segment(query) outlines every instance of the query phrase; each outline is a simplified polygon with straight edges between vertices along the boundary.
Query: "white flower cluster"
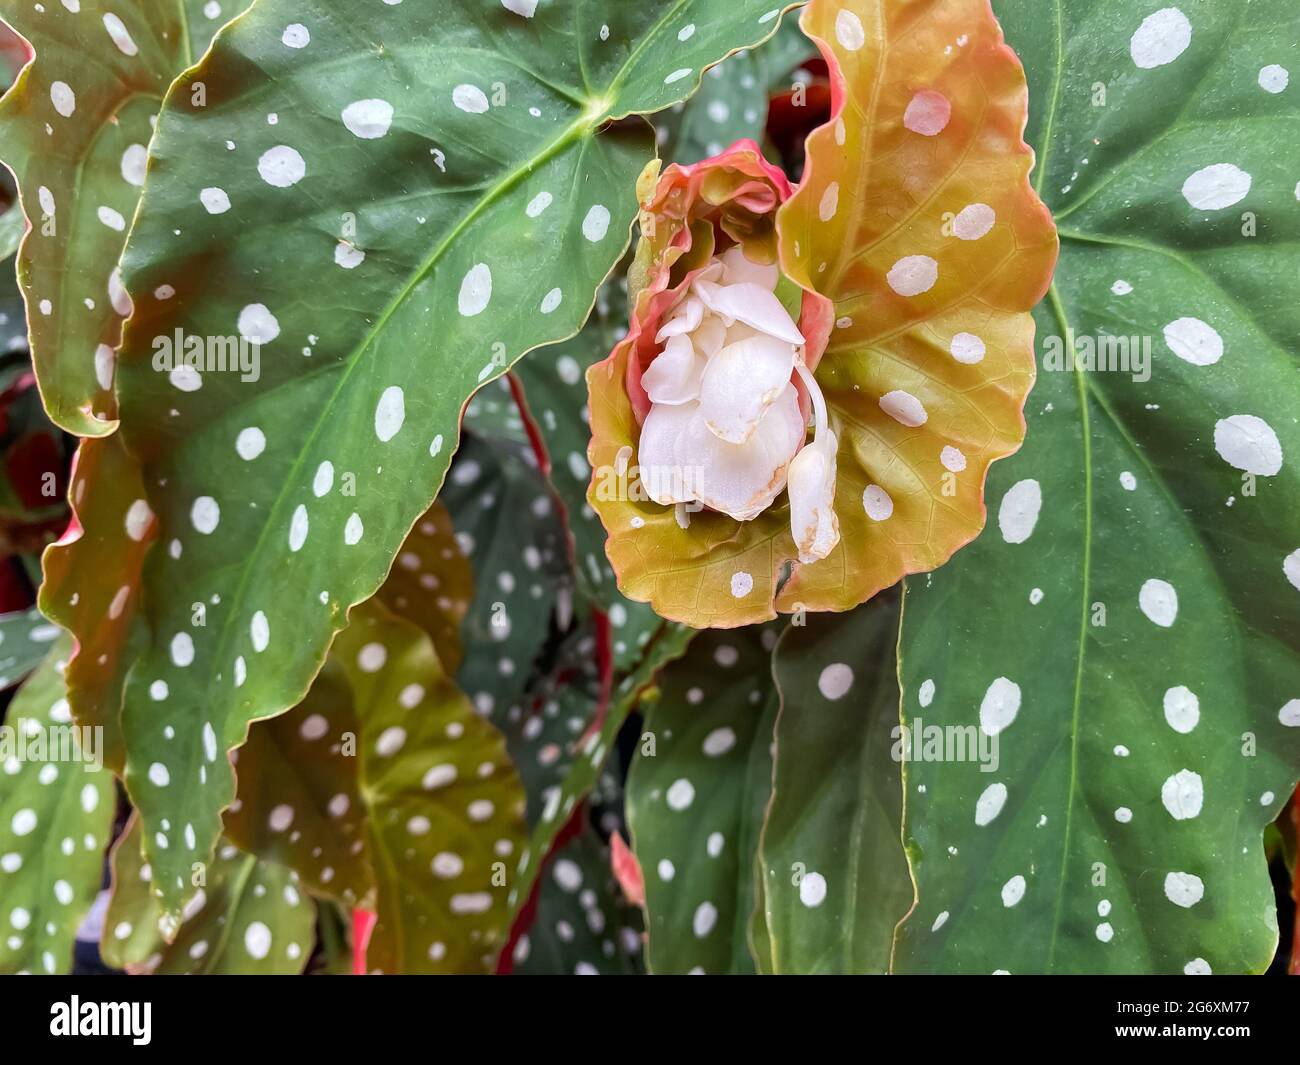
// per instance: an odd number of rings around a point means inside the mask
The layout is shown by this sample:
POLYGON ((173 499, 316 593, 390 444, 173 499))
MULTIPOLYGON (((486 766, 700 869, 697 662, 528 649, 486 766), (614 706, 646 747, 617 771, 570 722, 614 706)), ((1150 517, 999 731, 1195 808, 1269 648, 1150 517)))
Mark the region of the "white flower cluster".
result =
POLYGON ((649 496, 662 505, 698 503, 744 522, 766 510, 783 490, 789 489, 792 532, 803 563, 825 558, 840 538, 834 509, 836 438, 828 426, 824 397, 804 363, 804 337, 775 294, 778 267, 754 264, 737 245, 709 263, 672 308, 655 338, 665 346, 643 375, 643 386, 652 405, 641 432, 639 459, 649 496), (807 427, 793 380, 796 373, 811 397, 815 439, 805 447, 807 427))

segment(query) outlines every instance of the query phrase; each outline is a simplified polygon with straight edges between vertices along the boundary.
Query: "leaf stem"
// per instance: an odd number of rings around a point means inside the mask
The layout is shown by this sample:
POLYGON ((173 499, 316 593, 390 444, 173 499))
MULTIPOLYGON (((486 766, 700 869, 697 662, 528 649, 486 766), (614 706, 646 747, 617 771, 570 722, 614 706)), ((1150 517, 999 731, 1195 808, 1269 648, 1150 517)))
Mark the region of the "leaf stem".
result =
POLYGON ((515 404, 526 431, 530 445, 538 464, 539 469, 543 476, 550 477, 552 467, 550 457, 535 420, 529 410, 521 384, 515 374, 507 372, 506 377, 515 404))

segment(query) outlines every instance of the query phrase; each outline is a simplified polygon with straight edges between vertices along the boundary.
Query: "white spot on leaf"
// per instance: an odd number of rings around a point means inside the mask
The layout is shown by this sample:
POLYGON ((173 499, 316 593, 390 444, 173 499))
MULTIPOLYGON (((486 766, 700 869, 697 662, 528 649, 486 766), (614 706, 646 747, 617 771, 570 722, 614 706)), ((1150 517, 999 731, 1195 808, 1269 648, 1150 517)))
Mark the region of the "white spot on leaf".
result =
POLYGON ((1139 69, 1151 69, 1168 64, 1178 58, 1189 46, 1192 35, 1192 27, 1186 16, 1176 7, 1167 7, 1147 17, 1130 37, 1130 56, 1139 69))
POLYGON ((998 523, 1004 541, 1010 544, 1024 543, 1032 535, 1041 511, 1042 501, 1041 488, 1037 480, 1030 478, 1019 481, 1013 485, 1003 497, 999 506, 998 523))

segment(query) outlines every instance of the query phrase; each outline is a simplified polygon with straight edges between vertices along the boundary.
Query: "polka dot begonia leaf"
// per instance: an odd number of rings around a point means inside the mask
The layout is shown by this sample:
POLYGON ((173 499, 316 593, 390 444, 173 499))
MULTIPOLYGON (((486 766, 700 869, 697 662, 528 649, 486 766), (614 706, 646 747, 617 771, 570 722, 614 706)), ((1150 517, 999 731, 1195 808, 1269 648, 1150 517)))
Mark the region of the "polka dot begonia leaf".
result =
POLYGON ((88 911, 98 889, 114 816, 116 797, 112 774, 92 760, 99 750, 91 733, 83 745, 81 731, 71 724, 61 671, 70 645, 66 637, 47 647, 47 656, 10 702, 0 740, 0 973, 66 973, 71 969, 76 929, 88 911))
POLYGON ((738 53, 710 70, 697 93, 685 102, 680 113, 666 112, 656 122, 665 158, 681 163, 690 163, 719 154, 728 146, 744 138, 763 143, 771 93, 792 88, 791 76, 801 63, 816 55, 816 49, 799 28, 796 20, 791 18, 784 21, 776 34, 761 46, 738 53))
POLYGON ((592 472, 585 454, 590 432, 584 375, 588 367, 606 356, 613 342, 611 322, 600 299, 597 308, 583 330, 574 339, 536 351, 513 370, 524 395, 529 417, 549 459, 549 479, 564 508, 567 530, 570 538, 577 589, 594 601, 609 616, 612 632, 611 652, 615 669, 631 669, 661 621, 648 605, 626 599, 619 590, 604 550, 605 529, 585 498, 592 472))
POLYGON ((526 791, 530 825, 544 820, 544 811, 551 809, 562 784, 580 755, 575 745, 587 734, 597 714, 602 694, 602 677, 598 659, 596 621, 589 616, 581 620, 560 642, 551 671, 535 679, 515 703, 503 708, 498 715, 512 760, 518 769, 526 791))
POLYGON ((138 460, 164 549, 148 554, 143 586, 150 622, 149 645, 129 673, 123 707, 127 786, 147 825, 143 842, 173 916, 191 893, 185 870, 206 858, 220 831, 218 811, 233 798, 233 781, 221 757, 182 775, 166 795, 149 786, 146 768, 170 726, 192 753, 206 724, 223 752, 242 742, 249 722, 295 706, 307 690, 348 610, 378 589, 404 539, 435 497, 457 444, 459 415, 470 394, 529 350, 574 334, 591 308, 595 289, 620 258, 635 211, 635 179, 654 151, 647 123, 608 121, 667 107, 693 92, 703 68, 773 33, 781 9, 761 0, 716 5, 684 0, 668 8, 603 0, 544 0, 535 6, 474 2, 393 5, 376 0, 262 0, 219 32, 212 46, 168 91, 150 147, 148 181, 123 259, 122 276, 135 308, 125 328, 117 368, 120 432, 138 460), (162 818, 194 828, 194 847, 157 843, 162 818), (676 30, 695 17, 708 30, 680 43, 676 30), (202 628, 191 617, 194 603, 208 604, 202 628), (166 700, 148 696, 157 680, 169 685, 166 700))
POLYGON ((564 526, 557 502, 542 472, 530 461, 534 456, 529 445, 502 438, 485 438, 467 433, 440 498, 450 512, 458 544, 471 563, 474 593, 462 627, 466 655, 455 677, 480 712, 497 721, 528 684, 533 663, 544 647, 559 600, 572 604, 572 583, 564 540, 564 526))
POLYGON ((529 433, 514 397, 510 376, 537 357, 539 353, 532 353, 529 360, 517 363, 511 373, 495 379, 482 387, 474 394, 466 406, 462 420, 462 430, 468 430, 485 439, 504 439, 520 445, 529 443, 529 433))
POLYGON ((1036 179, 1061 228, 1062 258, 1049 299, 1037 310, 1041 375, 1030 402, 1027 446, 991 476, 988 496, 998 518, 950 567, 908 583, 900 648, 905 722, 978 727, 982 741, 999 743, 993 772, 972 761, 908 765, 906 826, 920 898, 896 945, 898 971, 978 973, 1246 973, 1267 969, 1277 946, 1276 908, 1261 836, 1293 792, 1300 763, 1300 537, 1295 384, 1300 308, 1284 279, 1300 274, 1300 113, 1284 69, 1300 29, 1300 10, 1286 1, 1063 4, 1000 0, 994 6, 1034 77, 1030 137, 1040 160, 1036 179), (1092 343, 1107 369, 1085 359, 1092 343))
POLYGON ((515 915, 527 903, 542 866, 555 840, 576 809, 596 785, 626 719, 661 668, 684 654, 694 634, 688 627, 666 624, 650 643, 636 669, 620 678, 608 694, 608 705, 593 704, 580 692, 574 694, 579 706, 596 711, 579 730, 571 727, 575 706, 562 698, 535 708, 533 715, 523 717, 511 739, 511 752, 523 773, 535 780, 556 779, 542 789, 540 813, 535 813, 534 792, 530 789, 531 837, 513 869, 509 901, 515 915), (567 727, 571 737, 565 742, 562 732, 567 727))
POLYGON ((474 595, 473 579, 469 563, 456 536, 446 506, 436 501, 411 531, 377 596, 382 603, 429 634, 443 668, 453 675, 462 661, 461 627, 474 595))
POLYGON ((360 721, 352 690, 337 654, 331 654, 303 701, 289 713, 251 725, 247 742, 235 754, 237 796, 223 819, 228 838, 245 851, 293 869, 315 895, 336 899, 349 908, 373 904, 374 872, 366 846, 366 823, 374 814, 360 788, 358 746, 375 735, 360 721))
POLYGON ((65 676, 72 713, 79 724, 104 728, 104 762, 120 774, 126 759, 121 726, 121 702, 126 673, 147 635, 143 618, 137 618, 140 584, 145 555, 157 534, 157 524, 147 503, 139 466, 124 450, 120 435, 83 440, 75 455, 69 495, 75 521, 59 542, 48 547, 42 557, 43 578, 38 602, 47 615, 73 634, 75 640, 65 676))
MULTIPOLYGON (((689 516, 633 495, 600 505, 612 478, 602 472, 624 468, 640 437, 640 389, 632 381, 656 354, 655 329, 675 295, 710 253, 695 247, 695 234, 710 236, 704 208, 736 207, 750 190, 718 177, 747 149, 744 141, 710 161, 711 183, 689 188, 673 167, 643 199, 643 240, 632 276, 645 282, 634 309, 632 334, 592 376, 594 479, 590 498, 610 529, 609 551, 626 595, 652 602, 664 616, 698 626, 730 627, 772 619, 780 611, 849 609, 911 572, 935 568, 976 535, 984 522, 983 479, 991 462, 1016 450, 1024 433, 1023 402, 1033 380, 1031 310, 1047 286, 1058 248, 1050 216, 1027 180, 1033 155, 1022 139, 1028 103, 1024 75, 984 0, 897 4, 873 0, 812 0, 799 23, 820 47, 832 75, 832 118, 809 136, 801 185, 777 196, 775 247, 782 271, 805 290, 799 329, 807 340, 806 361, 823 393, 838 446, 834 504, 841 539, 825 558, 803 563, 791 532, 788 493, 747 521, 707 509, 689 516)), ((764 217, 713 224, 712 239, 744 240, 747 251, 770 243, 764 217)))
POLYGON ((813 0, 800 23, 819 44, 832 71, 832 120, 808 137, 805 179, 778 218, 783 266, 794 280, 833 299, 836 324, 816 373, 840 441, 835 505, 842 539, 830 556, 812 565, 797 564, 777 600, 777 609, 844 609, 895 583, 905 573, 934 569, 977 534, 984 523, 983 483, 991 462, 1016 450, 1024 434, 1023 403, 1034 378, 1031 309, 1043 294, 1056 259, 1057 240, 1050 216, 1028 182, 1034 155, 1022 141, 1028 101, 1024 74, 984 0, 941 0, 896 4, 872 0, 813 0))
MULTIPOLYGON (((333 652, 347 678, 359 724, 357 786, 367 808, 364 848, 375 876, 377 921, 367 949, 367 970, 391 973, 491 971, 509 926, 510 865, 525 842, 524 794, 500 733, 476 711, 443 671, 428 635, 374 602, 355 610, 348 628, 338 635, 333 652)), ((270 809, 266 824, 275 831, 276 808, 270 809)))
POLYGON ((768 626, 698 634, 686 655, 661 673, 658 697, 647 701, 644 724, 627 786, 628 821, 645 884, 648 932, 647 967, 652 973, 754 973, 755 965, 748 939, 748 926, 756 904, 758 836, 771 790, 773 728, 778 704, 771 682, 771 652, 780 630, 774 622, 768 626))
POLYGON ((369 966, 391 973, 488 971, 506 928, 504 893, 506 862, 524 842, 523 792, 498 730, 478 715, 447 677, 427 633, 382 605, 378 598, 357 608, 304 701, 290 713, 254 725, 237 756, 238 796, 225 821, 230 838, 248 852, 293 869, 314 893, 335 898, 349 908, 377 910, 382 917, 370 938, 369 966))
POLYGON ((791 625, 782 636, 774 653, 773 674, 781 704, 776 723, 773 792, 760 842, 762 925, 752 937, 767 953, 759 958, 759 970, 768 973, 881 973, 887 970, 895 925, 909 910, 914 893, 900 839, 900 767, 893 757, 898 701, 894 654, 898 628, 898 601, 885 597, 842 615, 810 615, 806 626, 791 625))
MULTIPOLYGON (((599 722, 606 678, 601 673, 597 615, 588 612, 560 640, 547 671, 534 679, 515 702, 498 710, 494 717, 506 735, 507 747, 526 789, 530 825, 554 818, 564 782, 581 756, 583 743, 599 722)), ((611 690, 629 676, 636 676, 635 690, 638 695, 663 651, 657 651, 654 638, 640 654, 653 656, 638 675, 637 669, 611 672, 608 678, 611 690)), ((671 632, 673 627, 662 622, 654 637, 671 632)), ((584 781, 587 793, 601 787, 595 780, 584 781)))
POLYGON ((204 868, 202 878, 178 922, 166 916, 160 905, 150 867, 142 861, 141 819, 135 814, 112 850, 112 890, 99 949, 106 964, 133 974, 294 975, 303 973, 314 948, 317 905, 292 870, 243 852, 225 839, 219 841, 213 860, 204 868))
POLYGON ((5 20, 32 45, 35 55, 0 103, 0 158, 14 174, 30 228, 18 254, 18 276, 27 306, 33 364, 50 419, 64 429, 80 436, 104 436, 115 429, 114 351, 131 304, 120 282, 118 263, 145 178, 151 125, 171 80, 200 56, 225 18, 237 14, 237 2, 208 3, 203 0, 123 0, 112 2, 11 4, 4 12, 5 20))
POLYGON ((522 975, 632 975, 640 972, 641 950, 638 915, 622 898, 611 872, 608 849, 589 828, 564 847, 549 862, 540 882, 536 918, 530 928, 513 944, 511 972, 522 975))
POLYGON ((36 608, 0 615, 0 690, 5 690, 17 684, 40 665, 49 652, 52 644, 61 634, 59 627, 51 624, 36 608))

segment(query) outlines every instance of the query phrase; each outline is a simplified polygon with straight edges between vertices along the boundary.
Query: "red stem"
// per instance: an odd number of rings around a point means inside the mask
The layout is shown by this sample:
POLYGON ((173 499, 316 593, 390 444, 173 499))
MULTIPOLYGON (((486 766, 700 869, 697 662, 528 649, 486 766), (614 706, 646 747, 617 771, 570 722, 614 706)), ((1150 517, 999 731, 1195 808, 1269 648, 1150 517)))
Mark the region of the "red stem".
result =
MULTIPOLYGON (((555 837, 534 881, 529 898, 516 917, 505 945, 498 958, 496 971, 498 975, 509 975, 513 969, 515 945, 536 920, 539 887, 545 867, 563 847, 581 832, 586 816, 586 802, 578 802, 567 823, 555 837)), ((613 685, 612 628, 608 617, 603 611, 595 610, 593 616, 596 632, 596 659, 600 680, 600 686, 596 711, 591 723, 576 743, 576 749, 582 751, 589 735, 600 730, 607 716, 613 685)))
POLYGON ((602 729, 607 716, 613 685, 612 630, 608 615, 603 611, 593 608, 592 617, 596 632, 596 661, 598 669, 600 685, 596 712, 591 722, 578 740, 576 746, 581 751, 590 737, 602 729))
POLYGON ((517 914, 506 941, 497 959, 496 975, 509 975, 513 972, 514 954, 518 942, 536 922, 540 888, 545 871, 556 853, 580 834, 585 823, 586 801, 577 803, 569 819, 554 838, 549 852, 540 865, 527 901, 517 914))
POLYGON ((507 373, 506 377, 515 403, 526 431, 530 444, 538 463, 539 468, 543 475, 549 477, 551 470, 551 463, 548 452, 537 425, 529 410, 521 385, 515 375, 507 373))

